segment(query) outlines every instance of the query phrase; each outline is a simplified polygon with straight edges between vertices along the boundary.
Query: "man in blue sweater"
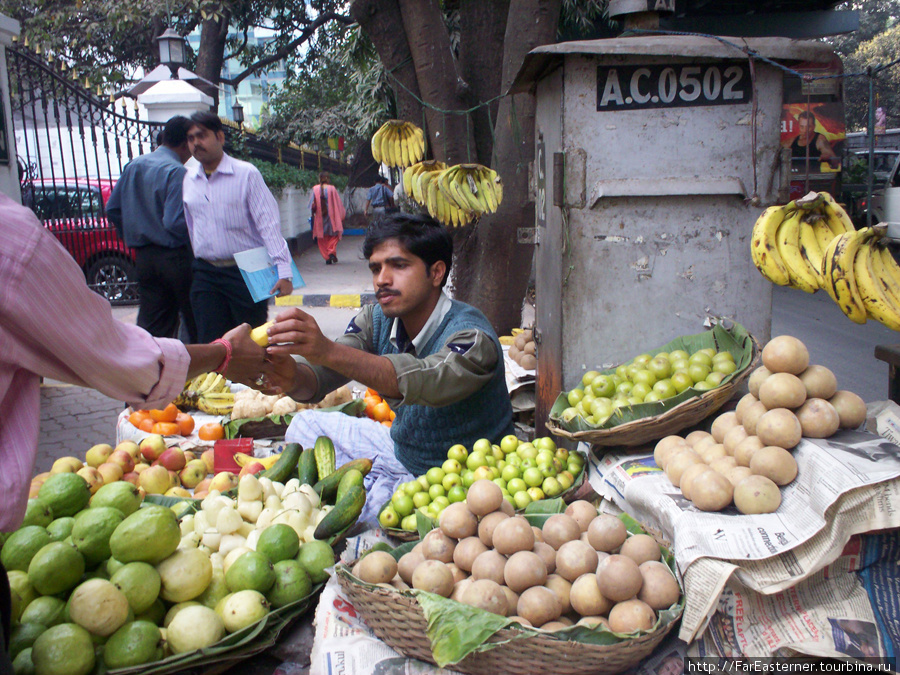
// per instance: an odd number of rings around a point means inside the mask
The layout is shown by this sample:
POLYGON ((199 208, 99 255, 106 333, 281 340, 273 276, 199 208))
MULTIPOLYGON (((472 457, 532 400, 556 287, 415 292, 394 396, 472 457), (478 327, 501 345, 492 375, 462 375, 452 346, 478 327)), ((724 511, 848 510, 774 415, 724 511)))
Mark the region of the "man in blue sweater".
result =
MULTIPOLYGON (((410 474, 417 475, 444 462, 448 448, 459 442, 469 448, 481 437, 495 442, 513 431, 511 402, 505 382, 502 352, 497 336, 486 317, 474 307, 451 299, 443 291, 452 262, 452 239, 446 228, 427 216, 393 213, 379 215, 367 231, 363 252, 369 263, 378 304, 364 307, 350 323, 344 335, 333 341, 325 337, 312 317, 296 307, 281 313, 269 330, 269 364, 266 370, 269 393, 284 393, 299 401, 316 401, 348 381, 355 380, 378 391, 397 413, 389 433, 392 441, 375 460, 375 465, 391 475, 393 486, 410 474)), ((338 441, 334 442, 344 461, 369 454, 370 447, 342 447, 338 441)), ((353 419, 335 418, 336 429, 317 428, 314 433, 327 431, 332 440, 346 433, 353 419)), ((311 433, 292 428, 298 440, 309 442, 311 433)), ((309 414, 295 416, 295 425, 304 425, 309 414)))

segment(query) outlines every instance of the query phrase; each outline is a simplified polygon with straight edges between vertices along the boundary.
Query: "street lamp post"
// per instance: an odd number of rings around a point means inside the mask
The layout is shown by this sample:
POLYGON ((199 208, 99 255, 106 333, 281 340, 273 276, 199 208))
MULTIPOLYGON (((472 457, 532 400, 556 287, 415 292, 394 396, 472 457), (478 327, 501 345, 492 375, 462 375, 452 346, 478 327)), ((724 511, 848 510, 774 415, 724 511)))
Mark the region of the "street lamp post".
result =
POLYGON ((159 49, 160 63, 169 67, 173 78, 177 79, 177 74, 178 68, 185 65, 185 42, 183 37, 169 27, 160 35, 156 39, 159 49))

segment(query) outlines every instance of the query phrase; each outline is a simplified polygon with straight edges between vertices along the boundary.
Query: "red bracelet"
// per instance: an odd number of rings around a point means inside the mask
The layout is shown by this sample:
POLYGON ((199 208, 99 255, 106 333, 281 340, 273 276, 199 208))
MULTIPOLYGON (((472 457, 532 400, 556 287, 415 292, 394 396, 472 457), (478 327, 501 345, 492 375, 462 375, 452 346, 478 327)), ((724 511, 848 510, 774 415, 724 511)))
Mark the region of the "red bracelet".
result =
POLYGON ((211 344, 222 344, 226 350, 226 354, 224 359, 218 368, 213 371, 219 373, 223 373, 227 368, 230 363, 232 356, 232 346, 230 342, 223 338, 215 339, 211 344))

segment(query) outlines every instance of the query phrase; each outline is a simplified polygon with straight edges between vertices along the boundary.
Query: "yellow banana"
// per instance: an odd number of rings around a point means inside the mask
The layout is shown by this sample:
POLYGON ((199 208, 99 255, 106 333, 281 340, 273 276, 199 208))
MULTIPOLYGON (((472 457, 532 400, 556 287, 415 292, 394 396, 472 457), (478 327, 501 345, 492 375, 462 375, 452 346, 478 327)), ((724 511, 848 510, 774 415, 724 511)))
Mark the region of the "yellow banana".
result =
POLYGON ((483 191, 479 188, 475 176, 471 173, 467 173, 464 181, 461 187, 463 194, 475 205, 474 211, 481 214, 489 212, 489 208, 488 203, 483 191))
POLYGON ((868 316, 878 321, 892 330, 900 330, 900 308, 886 291, 876 273, 874 263, 876 257, 881 260, 873 241, 869 241, 859 246, 854 261, 854 272, 859 292, 865 306, 868 316))
MULTIPOLYGON (((829 224, 833 230, 840 224, 843 232, 848 232, 856 230, 849 216, 842 206, 836 202, 832 195, 826 192, 820 192, 819 195, 823 197, 825 212, 829 219, 829 224)), ((837 235, 842 232, 836 232, 837 235)))
POLYGON ((793 211, 790 204, 782 206, 772 206, 766 209, 757 220, 753 228, 751 239, 751 254, 754 264, 765 278, 778 285, 785 286, 790 284, 790 277, 778 251, 776 241, 776 232, 787 215, 793 211))
POLYGON ((834 239, 824 253, 823 264, 824 288, 845 314, 854 322, 861 324, 866 322, 867 314, 865 306, 858 289, 853 265, 856 253, 863 238, 869 234, 867 227, 863 230, 844 233, 834 239))
POLYGON ((371 141, 371 149, 373 157, 377 163, 381 164, 383 162, 383 158, 381 148, 381 135, 383 134, 385 127, 381 126, 373 135, 371 141))
POLYGON ((801 254, 811 275, 815 280, 817 288, 821 288, 824 279, 821 270, 822 265, 823 249, 816 235, 816 229, 813 224, 807 223, 802 219, 799 230, 799 245, 801 254))
MULTIPOLYGON (((813 228, 812 229, 815 237, 823 254, 828 245, 835 236, 836 236, 826 222, 824 216, 821 216, 809 225, 813 228)), ((821 269, 821 263, 819 267, 821 269)))
POLYGON ((239 452, 234 454, 234 458, 235 462, 238 466, 243 467, 254 462, 258 462, 264 466, 267 469, 271 468, 277 462, 281 455, 280 453, 263 458, 258 458, 246 453, 241 453, 239 452))
POLYGON ((808 293, 814 293, 818 287, 816 276, 810 271, 800 249, 799 240, 800 227, 802 222, 801 218, 804 212, 802 209, 797 209, 780 224, 776 233, 776 243, 779 254, 786 267, 791 282, 791 286, 808 293))
POLYGON ((384 131, 380 138, 381 144, 381 148, 382 162, 391 167, 393 164, 391 152, 392 147, 391 140, 392 128, 389 122, 388 122, 384 131))
POLYGON ((269 338, 266 330, 274 323, 272 322, 267 322, 251 330, 250 334, 250 338, 260 346, 265 347, 269 345, 269 338))
POLYGON ((402 162, 401 166, 410 166, 412 163, 410 159, 410 155, 405 127, 399 130, 399 135, 400 157, 402 162))
POLYGON ((884 245, 878 244, 874 247, 873 259, 875 278, 880 281, 886 293, 890 296, 893 305, 900 307, 900 268, 894 259, 888 247, 884 245))
POLYGON ((488 212, 492 213, 497 211, 498 205, 498 201, 494 189, 494 184, 493 179, 496 174, 493 170, 485 168, 478 173, 479 181, 478 179, 479 193, 483 196, 488 208, 488 212))
POLYGON ((425 150, 424 131, 420 128, 412 124, 413 128, 413 143, 411 147, 413 155, 412 159, 417 162, 422 160, 425 155, 425 150))

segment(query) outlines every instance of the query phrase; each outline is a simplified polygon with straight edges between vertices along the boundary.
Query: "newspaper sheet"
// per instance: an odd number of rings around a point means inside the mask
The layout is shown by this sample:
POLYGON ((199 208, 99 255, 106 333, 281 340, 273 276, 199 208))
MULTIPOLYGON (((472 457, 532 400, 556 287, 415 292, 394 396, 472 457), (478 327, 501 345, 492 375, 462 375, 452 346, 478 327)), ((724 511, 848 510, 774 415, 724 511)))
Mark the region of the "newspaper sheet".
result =
MULTIPOLYGON (((672 485, 648 454, 608 455, 600 459, 592 457, 589 478, 595 490, 671 542, 687 598, 679 636, 690 643, 700 635, 719 606, 720 599, 738 587, 760 604, 763 596, 796 592, 796 587, 835 561, 852 535, 900 526, 900 447, 868 432, 842 432, 827 440, 804 439, 793 452, 799 467, 798 479, 782 490, 782 504, 775 514, 743 516, 732 507, 720 513, 701 513, 672 485)), ((746 604, 748 608, 761 611, 766 607, 746 604)), ((831 592, 828 583, 821 586, 831 592)))

